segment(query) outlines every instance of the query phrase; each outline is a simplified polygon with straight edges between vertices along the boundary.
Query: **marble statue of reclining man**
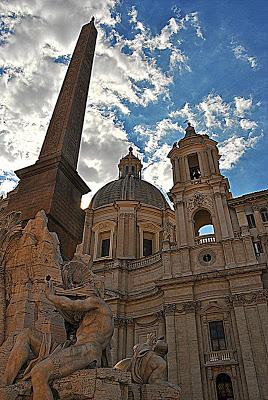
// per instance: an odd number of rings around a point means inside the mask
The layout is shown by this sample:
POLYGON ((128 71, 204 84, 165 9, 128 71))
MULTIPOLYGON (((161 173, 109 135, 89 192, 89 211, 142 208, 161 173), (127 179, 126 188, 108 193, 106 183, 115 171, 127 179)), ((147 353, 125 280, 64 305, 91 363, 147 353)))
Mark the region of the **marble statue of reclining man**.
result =
POLYGON ((53 395, 49 383, 56 379, 67 376, 78 370, 86 368, 89 366, 97 368, 101 366, 101 359, 104 351, 109 347, 114 328, 112 312, 109 307, 99 295, 98 291, 93 285, 85 287, 85 296, 78 299, 74 300, 63 295, 56 295, 52 282, 50 279, 47 284, 46 296, 48 299, 63 316, 65 319, 79 321, 76 336, 76 342, 67 344, 56 345, 51 342, 51 335, 46 335, 35 329, 28 328, 22 331, 17 337, 13 348, 9 357, 3 380, 5 385, 12 385, 22 367, 29 359, 31 350, 38 359, 32 361, 25 372, 24 377, 30 377, 32 382, 33 392, 33 400, 53 400, 53 395))

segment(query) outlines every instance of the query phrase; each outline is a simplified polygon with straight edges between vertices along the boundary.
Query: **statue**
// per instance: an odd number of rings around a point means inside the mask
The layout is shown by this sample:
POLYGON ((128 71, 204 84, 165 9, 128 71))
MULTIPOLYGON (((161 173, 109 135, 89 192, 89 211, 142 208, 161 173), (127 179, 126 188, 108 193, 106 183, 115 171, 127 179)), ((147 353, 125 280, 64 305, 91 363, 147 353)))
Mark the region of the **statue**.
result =
POLYGON ((53 400, 53 395, 49 385, 53 380, 65 377, 80 369, 95 368, 107 363, 108 352, 113 331, 113 316, 111 310, 102 298, 94 282, 94 274, 87 268, 87 281, 85 285, 83 274, 78 273, 79 268, 86 268, 83 260, 73 260, 64 269, 64 281, 65 289, 57 294, 49 275, 46 279, 47 285, 45 293, 47 298, 70 324, 77 326, 76 335, 71 337, 64 343, 58 344, 53 342, 50 334, 45 334, 33 328, 24 329, 17 337, 13 348, 9 357, 3 380, 4 385, 12 385, 22 367, 29 359, 31 351, 37 358, 30 362, 24 373, 23 380, 31 378, 33 390, 33 400, 53 400), (74 281, 71 276, 76 277, 74 281), (75 263, 78 269, 74 268, 75 263))
POLYGON ((152 334, 147 335, 147 341, 144 343, 135 345, 133 348, 133 354, 132 358, 127 358, 120 361, 113 368, 132 372, 131 373, 132 382, 139 384, 157 384, 169 386, 177 390, 180 394, 180 388, 167 382, 167 364, 165 358, 168 351, 168 347, 163 337, 156 339, 156 335, 152 334))

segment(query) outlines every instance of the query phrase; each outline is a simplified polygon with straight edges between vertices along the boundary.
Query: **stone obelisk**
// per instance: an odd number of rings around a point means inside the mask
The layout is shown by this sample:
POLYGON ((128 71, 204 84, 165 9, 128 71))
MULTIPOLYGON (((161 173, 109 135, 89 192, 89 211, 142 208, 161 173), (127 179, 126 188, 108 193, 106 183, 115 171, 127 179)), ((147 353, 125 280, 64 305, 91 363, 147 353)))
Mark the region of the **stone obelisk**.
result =
POLYGON ((22 218, 25 223, 35 215, 41 209, 45 210, 48 217, 48 226, 51 231, 55 231, 59 236, 63 257, 72 257, 77 244, 81 243, 84 220, 84 212, 80 207, 81 197, 89 191, 88 187, 76 171, 90 79, 97 35, 97 31, 94 25, 94 18, 89 23, 83 26, 81 31, 62 86, 56 104, 39 157, 35 164, 16 171, 20 181, 16 190, 10 193, 8 205, 8 209, 21 211, 22 218))

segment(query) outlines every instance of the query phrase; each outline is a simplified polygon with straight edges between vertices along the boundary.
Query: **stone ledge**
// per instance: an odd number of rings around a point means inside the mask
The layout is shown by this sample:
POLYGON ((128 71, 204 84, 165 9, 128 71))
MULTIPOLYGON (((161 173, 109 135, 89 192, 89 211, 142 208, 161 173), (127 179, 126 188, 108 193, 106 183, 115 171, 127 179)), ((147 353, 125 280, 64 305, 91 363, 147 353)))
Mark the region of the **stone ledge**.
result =
MULTIPOLYGON (((54 400, 164 400, 180 400, 180 388, 172 385, 140 385, 131 383, 131 376, 129 372, 108 368, 81 370, 67 377, 57 380, 51 385, 53 393, 54 400)), ((8 387, 0 387, 0 400, 32 400, 32 393, 30 380, 26 382, 19 382, 8 387)))
MULTIPOLYGON (((128 400, 128 385, 131 381, 130 373, 108 368, 103 369, 98 369, 81 370, 67 377, 55 381, 52 385, 52 389, 55 400, 108 400, 107 394, 109 394, 109 400, 128 400)), ((29 381, 25 382, 20 382, 14 385, 0 389, 0 400, 31 400, 31 385, 29 381)))

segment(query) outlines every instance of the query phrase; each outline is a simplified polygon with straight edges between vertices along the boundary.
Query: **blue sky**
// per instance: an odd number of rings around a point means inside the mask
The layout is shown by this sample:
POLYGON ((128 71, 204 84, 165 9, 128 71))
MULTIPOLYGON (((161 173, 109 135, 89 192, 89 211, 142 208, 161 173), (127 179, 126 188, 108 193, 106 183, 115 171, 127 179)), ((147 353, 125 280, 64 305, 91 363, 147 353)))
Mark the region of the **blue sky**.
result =
MULTIPOLYGON (((170 164, 166 156, 172 144, 183 136, 186 120, 190 120, 195 126, 198 133, 206 133, 219 142, 222 172, 230 179, 232 192, 236 196, 266 188, 267 143, 267 52, 264 47, 267 42, 268 1, 261 0, 199 0, 183 1, 157 0, 131 1, 101 0, 97 2, 91 0, 27 1, 2 1, 0 12, 0 190, 4 194, 16 185, 14 170, 36 162, 56 98, 81 27, 95 15, 99 34, 86 114, 79 166, 79 172, 94 192, 108 181, 116 178, 118 161, 131 144, 142 159, 144 167, 144 178, 155 184, 164 191, 168 191, 172 185, 170 164)), ((89 196, 84 201, 84 205, 88 204, 89 196)))

